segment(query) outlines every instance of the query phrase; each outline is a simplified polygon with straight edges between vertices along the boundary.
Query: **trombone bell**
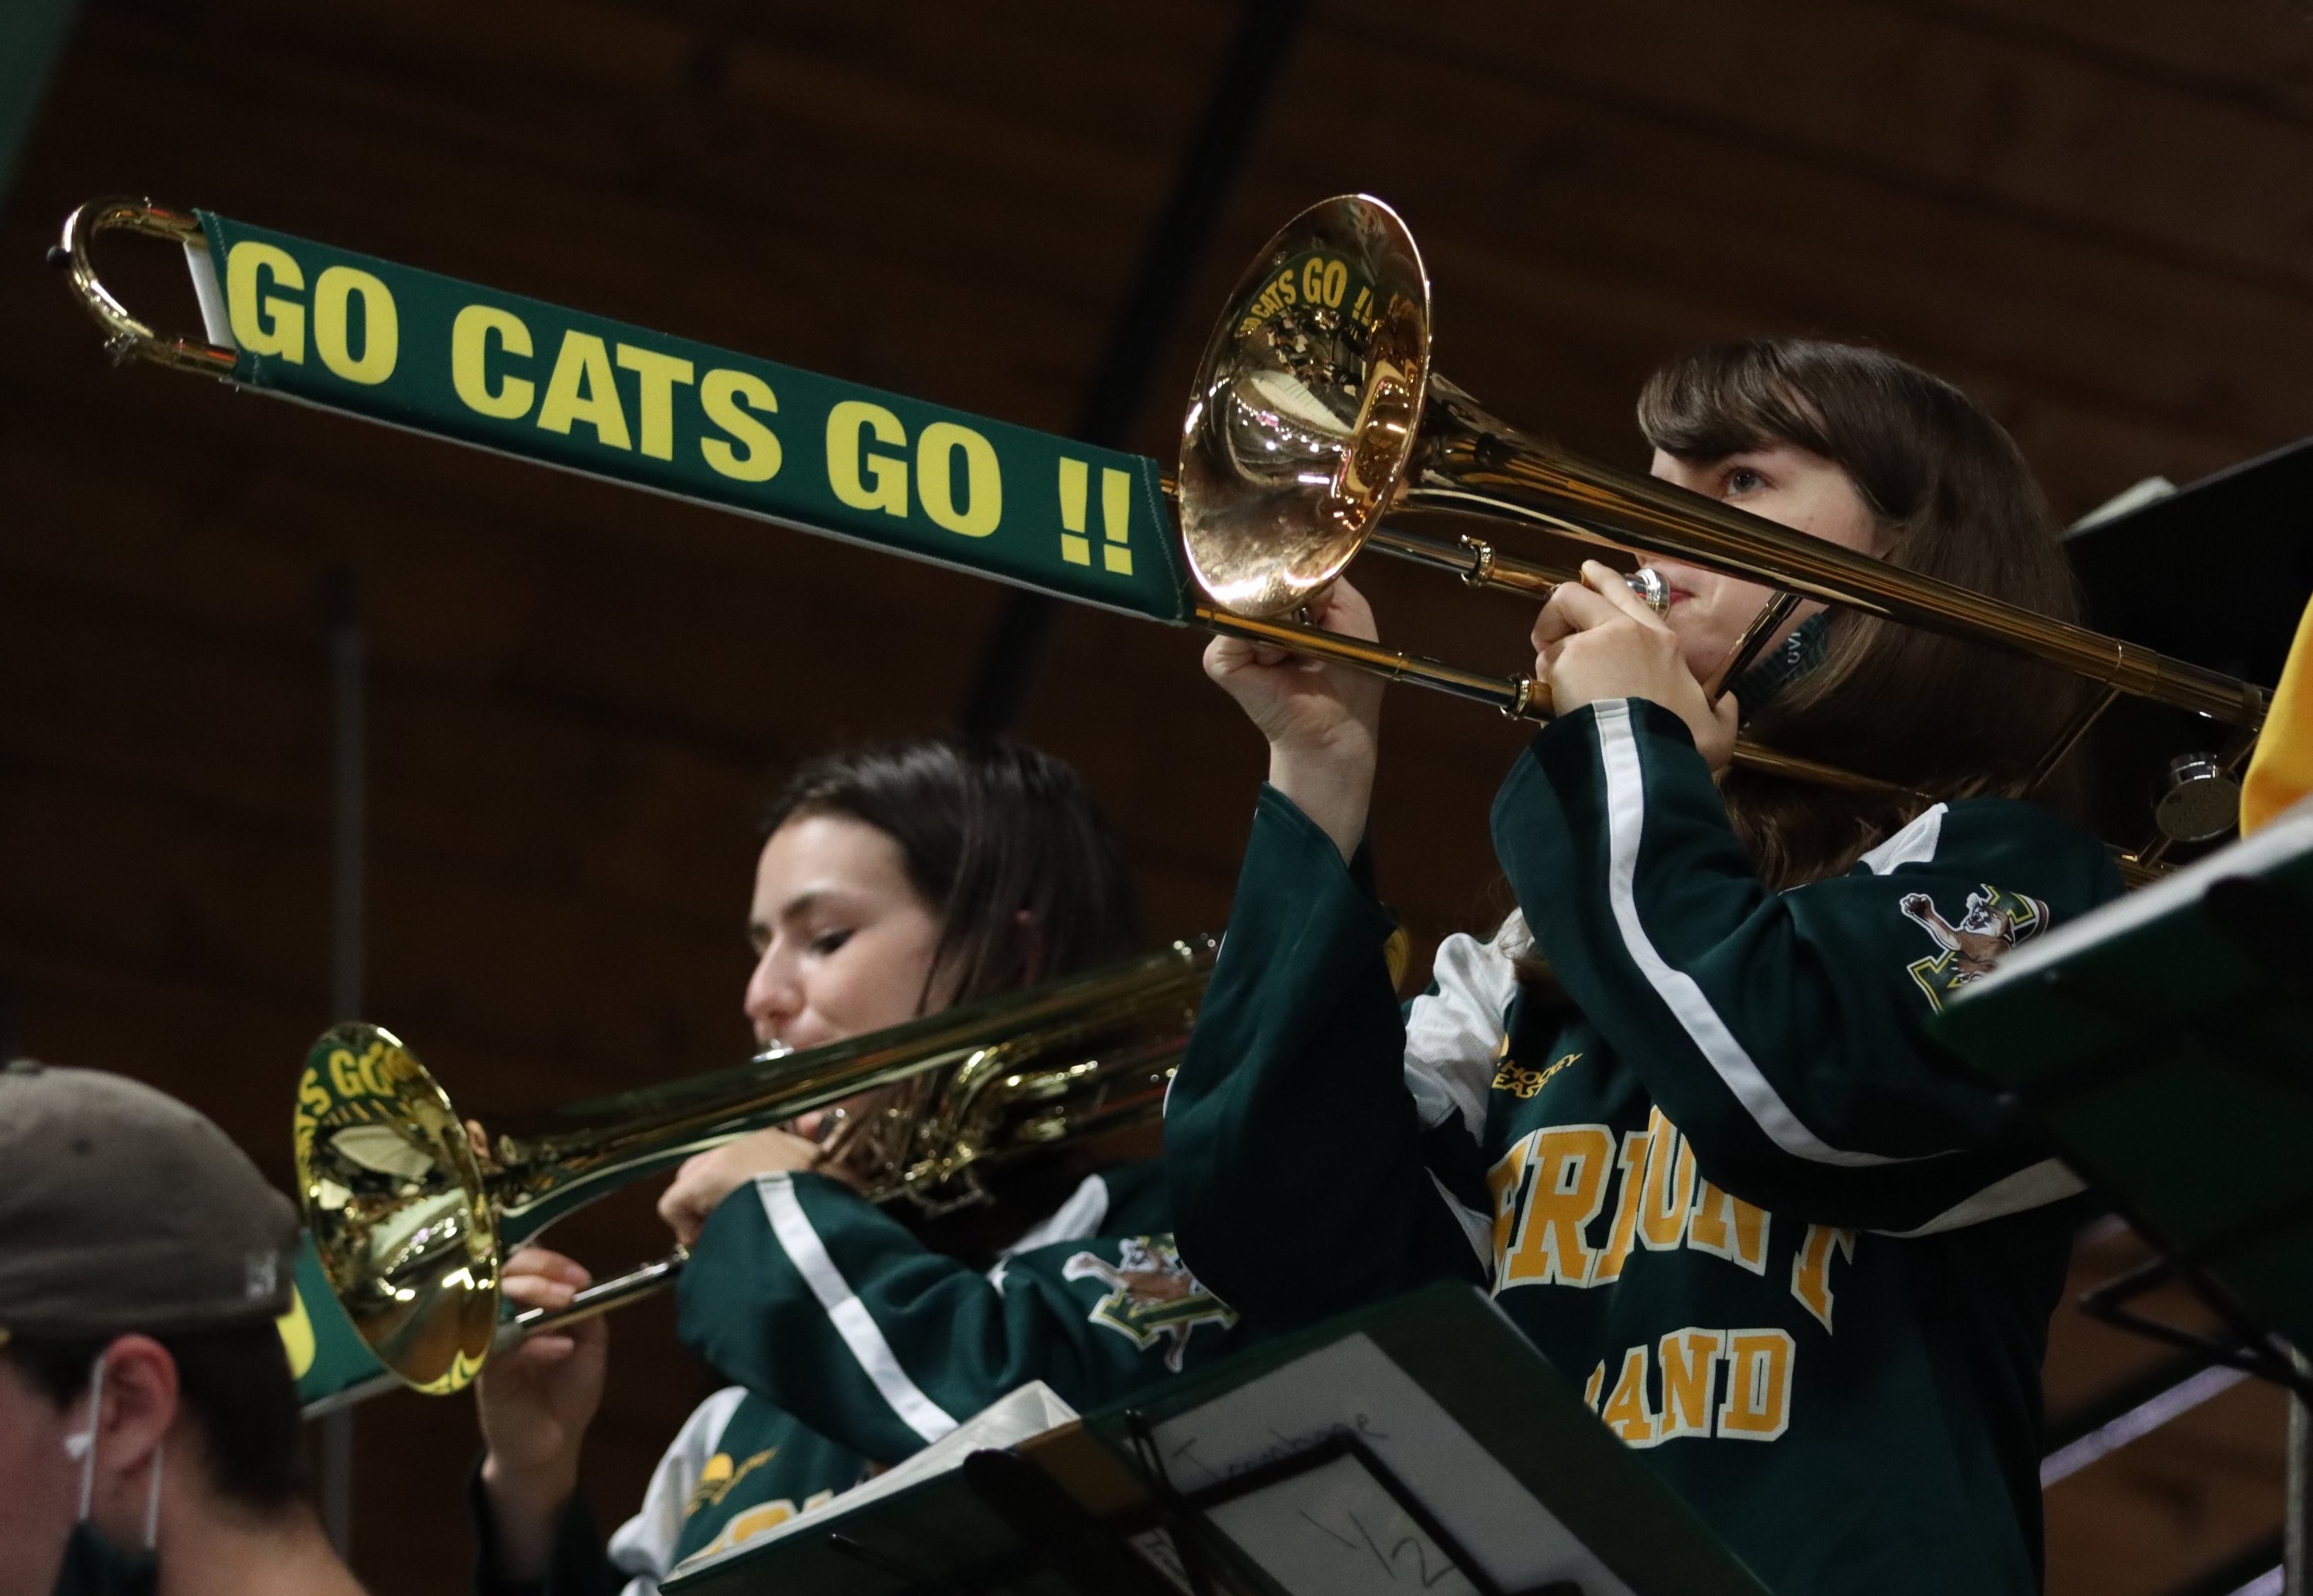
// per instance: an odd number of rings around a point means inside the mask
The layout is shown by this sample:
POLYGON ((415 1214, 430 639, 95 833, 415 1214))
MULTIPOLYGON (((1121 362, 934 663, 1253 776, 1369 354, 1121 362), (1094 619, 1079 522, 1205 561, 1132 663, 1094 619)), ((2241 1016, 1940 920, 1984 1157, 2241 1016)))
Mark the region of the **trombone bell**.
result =
POLYGON ((346 1023, 325 1032, 310 1048, 298 1089, 293 1140, 298 1193, 313 1246, 336 1296, 372 1354, 409 1386, 435 1395, 455 1391, 471 1381, 491 1349, 499 1314, 499 1247, 489 1191, 464 1126, 430 1072, 391 1033, 373 1025, 346 1023))
POLYGON ((1324 592, 1355 557, 1401 491, 1428 395, 1430 372, 1430 289, 1411 232, 1390 207, 1365 197, 1340 197, 1311 208, 1277 236, 1239 280, 1206 348, 1184 424, 1179 481, 1180 521, 1187 559, 1200 585, 1223 610, 1263 620, 1290 614, 1324 592))

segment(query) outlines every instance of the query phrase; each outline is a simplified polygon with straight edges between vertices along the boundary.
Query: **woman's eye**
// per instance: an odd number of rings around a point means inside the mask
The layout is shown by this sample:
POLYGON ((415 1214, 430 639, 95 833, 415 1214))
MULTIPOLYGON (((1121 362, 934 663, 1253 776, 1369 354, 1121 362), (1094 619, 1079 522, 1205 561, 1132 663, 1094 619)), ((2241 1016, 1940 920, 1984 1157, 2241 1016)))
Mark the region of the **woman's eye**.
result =
POLYGON ((822 933, 810 943, 814 953, 822 957, 831 955, 843 947, 854 933, 849 930, 822 933))

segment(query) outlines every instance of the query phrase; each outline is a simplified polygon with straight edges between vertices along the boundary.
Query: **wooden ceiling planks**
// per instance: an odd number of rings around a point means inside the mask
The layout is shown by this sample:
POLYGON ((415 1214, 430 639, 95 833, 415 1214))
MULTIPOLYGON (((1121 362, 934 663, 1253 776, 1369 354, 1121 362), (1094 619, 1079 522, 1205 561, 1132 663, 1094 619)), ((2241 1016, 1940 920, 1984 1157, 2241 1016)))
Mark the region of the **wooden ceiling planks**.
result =
MULTIPOLYGON (((1508 255, 1504 276, 1530 256, 1596 277, 1623 278, 1719 311, 1729 333, 1772 322, 1882 339, 1933 364, 1966 363, 2042 391, 2187 432, 2269 443, 2291 436, 2307 399, 2297 359, 2313 351, 2313 293, 2212 276, 2203 268, 1987 207, 1960 222, 1948 198, 1840 160, 1805 168, 1787 143, 1763 141, 1739 121, 1716 116, 1680 116, 1635 85, 1599 87, 1591 75, 1507 62, 1478 75, 1459 59, 1424 58, 1395 67, 1412 98, 1456 107, 1450 124, 1395 126, 1371 140, 1340 137, 1306 117, 1277 117, 1269 147, 1312 192, 1360 172, 1404 209, 1426 244, 1448 325, 1473 319, 1455 299, 1461 226, 1479 230, 1468 247, 1508 255)), ((1297 61, 1290 88, 1339 75, 1386 35, 1380 26, 1360 39, 1315 39, 1297 61)), ((1480 323, 1500 348, 1531 324, 1526 305, 1480 323)))
POLYGON ((2313 124, 2313 31, 2298 0, 2240 0, 2193 11, 2147 0, 2081 6, 2070 0, 1864 0, 1873 6, 1961 24, 1986 35, 2001 35, 2173 86, 2212 101, 2233 103, 2282 119, 2313 124))

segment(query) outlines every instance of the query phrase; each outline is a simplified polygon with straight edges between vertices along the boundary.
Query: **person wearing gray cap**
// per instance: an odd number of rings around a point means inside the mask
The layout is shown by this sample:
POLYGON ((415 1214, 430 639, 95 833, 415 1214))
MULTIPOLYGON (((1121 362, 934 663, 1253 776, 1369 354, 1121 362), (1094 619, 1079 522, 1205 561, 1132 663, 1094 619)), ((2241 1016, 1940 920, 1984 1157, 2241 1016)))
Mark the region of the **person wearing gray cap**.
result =
POLYGON ((294 1209, 214 1124, 173 1098, 120 1076, 18 1061, 0 1070, 0 1596, 112 1593, 360 1596, 300 1492, 297 1401, 275 1319, 288 1308, 297 1228, 294 1209))

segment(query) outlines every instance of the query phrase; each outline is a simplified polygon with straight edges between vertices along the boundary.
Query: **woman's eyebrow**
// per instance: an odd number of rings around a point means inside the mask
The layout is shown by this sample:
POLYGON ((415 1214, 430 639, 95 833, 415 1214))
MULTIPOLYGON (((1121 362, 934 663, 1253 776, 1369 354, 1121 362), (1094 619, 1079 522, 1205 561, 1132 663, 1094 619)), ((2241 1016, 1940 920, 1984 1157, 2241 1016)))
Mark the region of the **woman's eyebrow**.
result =
POLYGON ((760 948, 772 939, 777 923, 791 922, 807 916, 822 899, 827 895, 825 890, 814 888, 803 893, 779 905, 770 917, 751 913, 746 927, 750 941, 760 948))
POLYGON ((808 917, 829 895, 824 888, 812 888, 797 895, 782 904, 778 912, 780 921, 792 921, 808 917))

